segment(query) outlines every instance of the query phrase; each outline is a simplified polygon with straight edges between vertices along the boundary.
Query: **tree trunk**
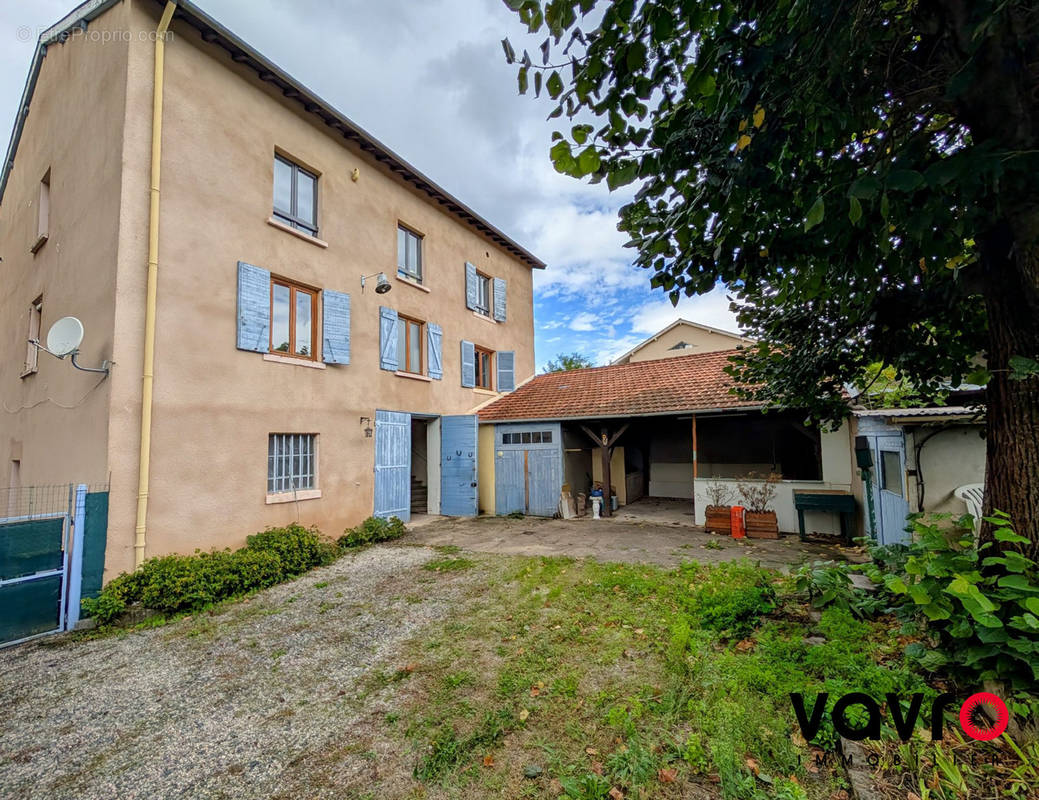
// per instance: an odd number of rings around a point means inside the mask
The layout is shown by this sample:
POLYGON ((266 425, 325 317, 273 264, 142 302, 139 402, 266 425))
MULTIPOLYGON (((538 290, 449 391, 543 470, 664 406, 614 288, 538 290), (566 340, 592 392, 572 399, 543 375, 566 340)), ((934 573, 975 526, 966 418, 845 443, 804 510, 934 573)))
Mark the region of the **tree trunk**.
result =
MULTIPOLYGON (((993 376, 987 388, 987 437, 985 514, 1000 510, 1010 514, 1016 531, 1032 541, 1022 548, 1029 557, 1039 560, 1039 376, 1016 381, 1009 375, 1012 356, 1039 357, 1039 244, 1033 234, 1033 225, 1003 222, 986 236, 982 246, 982 260, 987 286, 985 295, 989 335, 988 368, 993 376)), ((992 540, 992 526, 986 523, 982 528, 981 541, 992 540)))

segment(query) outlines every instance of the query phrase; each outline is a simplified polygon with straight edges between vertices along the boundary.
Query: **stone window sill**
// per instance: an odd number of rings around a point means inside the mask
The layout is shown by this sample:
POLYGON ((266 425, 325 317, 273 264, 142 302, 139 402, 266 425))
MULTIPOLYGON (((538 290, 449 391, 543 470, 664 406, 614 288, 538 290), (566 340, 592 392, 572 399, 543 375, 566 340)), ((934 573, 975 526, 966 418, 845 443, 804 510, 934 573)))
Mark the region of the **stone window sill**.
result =
POLYGON ((394 374, 399 377, 426 382, 431 382, 433 378, 423 375, 402 371, 396 371, 394 374))
POLYGON ((269 353, 263 354, 263 360, 276 363, 290 364, 309 368, 322 369, 326 369, 326 363, 300 358, 296 358, 269 353))
POLYGON ((416 282, 416 281, 403 277, 396 273, 395 277, 397 281, 429 294, 432 290, 416 282))
POLYGON ((321 498, 322 494, 321 489, 312 489, 293 492, 288 492, 268 493, 265 500, 266 504, 276 504, 315 499, 321 498))
POLYGON ((34 256, 48 240, 49 236, 45 233, 44 233, 39 235, 39 236, 30 249, 30 251, 34 256))
POLYGON ((495 325, 500 324, 495 320, 491 316, 482 314, 481 312, 473 311, 472 313, 474 317, 481 320, 495 325))
POLYGON ((492 396, 497 396, 500 394, 495 391, 482 388, 478 388, 474 387, 473 392, 477 394, 492 396))
POLYGON ((301 231, 272 217, 267 219, 267 224, 278 229, 293 235, 303 240, 322 248, 328 248, 328 243, 303 231, 301 231))

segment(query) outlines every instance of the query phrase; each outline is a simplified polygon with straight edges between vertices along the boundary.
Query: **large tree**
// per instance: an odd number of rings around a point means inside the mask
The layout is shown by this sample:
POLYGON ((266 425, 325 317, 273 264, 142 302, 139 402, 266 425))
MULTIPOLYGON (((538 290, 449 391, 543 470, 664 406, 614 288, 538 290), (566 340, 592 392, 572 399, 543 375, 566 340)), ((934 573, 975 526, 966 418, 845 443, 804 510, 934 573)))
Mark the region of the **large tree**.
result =
POLYGON ((550 154, 558 171, 618 186, 640 181, 635 199, 622 209, 619 226, 637 252, 637 261, 672 298, 710 291, 721 280, 734 291, 742 326, 761 342, 736 364, 746 390, 778 406, 810 409, 822 422, 847 416, 843 387, 878 362, 925 393, 967 377, 988 382, 986 508, 1007 510, 1039 555, 1039 316, 1039 9, 1021 0, 772 0, 505 0, 537 36, 536 61, 504 40, 505 56, 519 65, 519 91, 547 92, 557 103, 551 116, 569 120, 554 136, 550 154))

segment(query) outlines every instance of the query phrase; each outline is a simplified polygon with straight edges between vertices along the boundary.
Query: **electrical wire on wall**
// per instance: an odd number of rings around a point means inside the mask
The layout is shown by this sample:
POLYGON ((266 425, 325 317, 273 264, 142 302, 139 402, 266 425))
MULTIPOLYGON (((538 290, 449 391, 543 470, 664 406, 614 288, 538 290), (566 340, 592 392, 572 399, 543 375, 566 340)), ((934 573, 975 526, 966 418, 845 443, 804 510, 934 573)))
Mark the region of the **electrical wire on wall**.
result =
POLYGON ((66 410, 73 410, 83 404, 88 398, 108 377, 106 373, 91 388, 87 390, 80 399, 71 405, 61 403, 51 398, 44 398, 33 403, 21 406, 20 408, 12 409, 7 406, 6 401, 3 404, 3 408, 6 413, 15 414, 49 403, 59 408, 66 410))

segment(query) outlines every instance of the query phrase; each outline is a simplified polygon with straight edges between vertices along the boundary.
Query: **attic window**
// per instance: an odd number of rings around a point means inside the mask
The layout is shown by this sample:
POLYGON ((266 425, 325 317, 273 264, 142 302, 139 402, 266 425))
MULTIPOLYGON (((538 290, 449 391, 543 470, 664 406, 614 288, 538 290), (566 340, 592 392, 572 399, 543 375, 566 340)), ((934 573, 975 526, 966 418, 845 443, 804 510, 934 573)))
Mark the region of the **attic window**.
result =
POLYGON ((673 350, 692 349, 694 345, 689 345, 691 344, 681 341, 680 342, 668 349, 673 350))
POLYGON ((36 254, 49 238, 50 198, 50 178, 51 172, 49 167, 40 182, 37 207, 37 236, 31 248, 31 253, 36 254))

